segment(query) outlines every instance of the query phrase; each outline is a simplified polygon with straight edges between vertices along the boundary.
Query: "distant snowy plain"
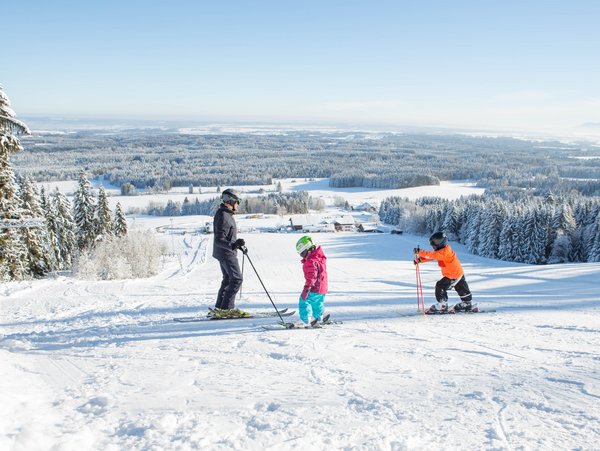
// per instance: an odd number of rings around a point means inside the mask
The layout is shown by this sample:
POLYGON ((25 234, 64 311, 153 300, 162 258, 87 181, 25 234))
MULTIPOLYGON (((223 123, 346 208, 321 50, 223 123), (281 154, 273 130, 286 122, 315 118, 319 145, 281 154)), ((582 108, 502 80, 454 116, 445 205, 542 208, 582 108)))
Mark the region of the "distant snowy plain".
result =
MULTIPOLYGON (((174 317, 204 314, 213 303, 221 278, 217 262, 211 258, 211 235, 161 234, 175 253, 151 279, 92 282, 61 275, 41 280, 0 285, 0 450, 185 450, 189 449, 290 450, 348 449, 365 450, 514 450, 599 449, 600 433, 600 263, 535 266, 497 261, 471 255, 460 245, 453 242, 479 307, 498 310, 494 313, 444 316, 401 316, 416 312, 415 269, 410 260, 413 246, 427 247, 427 236, 345 233, 312 235, 327 254, 331 287, 326 302, 327 311, 343 324, 313 330, 265 331, 262 326, 275 323, 269 318, 176 324, 174 317)), ((278 307, 296 310, 303 279, 294 244, 301 234, 243 233, 254 265, 278 307)), ((468 194, 477 188, 465 184, 409 191, 331 190, 320 180, 307 185, 286 183, 284 189, 307 189, 329 202, 338 195, 352 203, 376 202, 391 194, 411 196, 468 194)), ((271 305, 247 260, 239 307, 252 311, 272 311, 271 305)), ((431 304, 439 270, 433 262, 421 267, 426 303, 431 304)), ((134 228, 169 231, 170 218, 137 217, 131 224, 134 228)), ((239 216, 240 229, 254 230, 253 224, 285 225, 287 217, 247 218, 239 216)), ((181 230, 211 220, 207 217, 174 217, 181 230)), ((147 202, 148 196, 137 196, 137 202, 147 202)), ((130 199, 113 196, 110 201, 130 199)))

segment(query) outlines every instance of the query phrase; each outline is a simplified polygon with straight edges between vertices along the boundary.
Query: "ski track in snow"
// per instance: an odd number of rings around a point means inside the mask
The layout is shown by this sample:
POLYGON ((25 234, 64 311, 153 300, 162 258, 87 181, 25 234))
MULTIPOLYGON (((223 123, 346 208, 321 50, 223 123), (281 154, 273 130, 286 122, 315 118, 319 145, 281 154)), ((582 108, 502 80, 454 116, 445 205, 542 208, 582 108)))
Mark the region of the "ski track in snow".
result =
MULTIPOLYGON (((326 309, 344 323, 315 330, 263 331, 261 325, 274 323, 275 318, 177 323, 172 317, 202 314, 213 304, 220 279, 219 266, 208 257, 211 239, 186 237, 180 242, 181 255, 166 262, 160 274, 148 280, 86 282, 60 276, 55 279, 9 284, 3 287, 0 347, 0 386, 7 395, 0 410, 0 449, 190 449, 289 450, 324 449, 409 450, 416 449, 507 450, 530 449, 596 449, 600 441, 598 399, 600 395, 600 298, 590 281, 600 277, 600 264, 536 267, 498 262, 469 255, 456 246, 479 305, 499 310, 490 314, 399 317, 415 310, 414 268, 407 257, 420 237, 408 236, 337 234, 316 236, 329 258, 330 286, 326 309)), ((301 266, 292 246, 299 235, 246 234, 250 257, 279 308, 295 308, 302 283, 301 266)), ((255 311, 272 309, 252 269, 246 260, 242 300, 237 305, 255 311)), ((421 268, 426 299, 430 304, 439 271, 434 264, 421 268)))

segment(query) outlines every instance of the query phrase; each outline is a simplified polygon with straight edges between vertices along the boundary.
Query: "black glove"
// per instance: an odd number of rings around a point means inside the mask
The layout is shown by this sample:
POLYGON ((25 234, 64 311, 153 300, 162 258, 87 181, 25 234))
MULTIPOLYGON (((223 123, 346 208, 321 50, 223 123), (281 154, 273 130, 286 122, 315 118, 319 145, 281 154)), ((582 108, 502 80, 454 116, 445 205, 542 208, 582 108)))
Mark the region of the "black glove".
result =
POLYGON ((421 259, 418 257, 417 257, 413 260, 413 264, 416 265, 420 263, 421 263, 421 259))
POLYGON ((243 239, 238 239, 232 244, 232 248, 233 250, 237 249, 240 249, 245 246, 245 240, 243 239))

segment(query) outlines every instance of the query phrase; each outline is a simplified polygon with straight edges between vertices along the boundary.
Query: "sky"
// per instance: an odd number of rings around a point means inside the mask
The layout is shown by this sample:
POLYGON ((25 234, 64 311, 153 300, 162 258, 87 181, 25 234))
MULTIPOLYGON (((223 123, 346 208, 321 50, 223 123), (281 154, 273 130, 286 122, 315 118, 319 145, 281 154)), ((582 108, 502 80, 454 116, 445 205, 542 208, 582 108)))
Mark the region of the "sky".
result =
POLYGON ((206 1, 106 0, 101 2, 20 0, 0 4, 3 48, 0 81, 18 116, 119 117, 219 121, 336 123, 525 130, 575 129, 583 124, 600 124, 600 1, 352 1, 206 1))

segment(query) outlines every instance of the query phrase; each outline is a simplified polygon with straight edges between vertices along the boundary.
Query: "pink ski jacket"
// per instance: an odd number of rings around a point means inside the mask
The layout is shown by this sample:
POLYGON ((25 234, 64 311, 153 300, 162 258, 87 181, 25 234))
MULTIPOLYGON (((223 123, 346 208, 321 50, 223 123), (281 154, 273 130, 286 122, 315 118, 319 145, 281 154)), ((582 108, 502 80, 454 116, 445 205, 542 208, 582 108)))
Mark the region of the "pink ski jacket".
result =
POLYGON ((305 279, 305 285, 312 293, 325 294, 328 292, 328 277, 326 265, 326 258, 320 245, 313 250, 308 252, 308 254, 305 258, 301 260, 305 279))

